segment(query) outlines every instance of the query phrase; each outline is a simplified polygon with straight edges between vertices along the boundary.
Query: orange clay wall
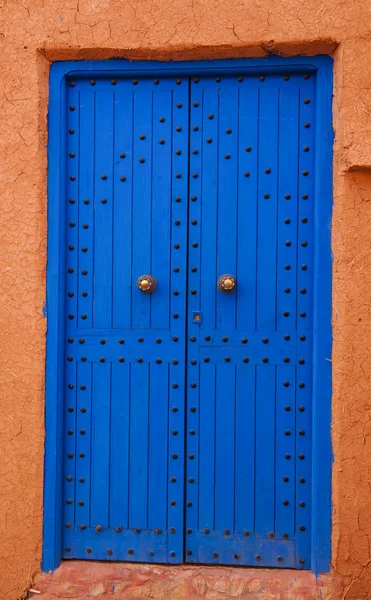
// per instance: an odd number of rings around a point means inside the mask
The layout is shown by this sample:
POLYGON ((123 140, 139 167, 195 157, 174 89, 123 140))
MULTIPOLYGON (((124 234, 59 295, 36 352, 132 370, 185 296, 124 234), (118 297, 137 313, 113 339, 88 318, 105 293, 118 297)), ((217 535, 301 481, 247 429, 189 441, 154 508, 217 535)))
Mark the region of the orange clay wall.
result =
POLYGON ((47 131, 46 127, 49 67, 54 60, 117 57, 166 60, 258 56, 275 53, 286 55, 326 53, 333 55, 335 72, 334 111, 335 145, 334 149, 333 278, 333 442, 333 532, 332 577, 344 585, 343 598, 358 600, 371 598, 371 200, 371 2, 367 0, 0 0, 0 178, 0 519, 0 600, 16 600, 27 588, 40 565, 42 538, 42 508, 44 436, 44 378, 46 322, 42 314, 45 297, 47 210, 47 131))

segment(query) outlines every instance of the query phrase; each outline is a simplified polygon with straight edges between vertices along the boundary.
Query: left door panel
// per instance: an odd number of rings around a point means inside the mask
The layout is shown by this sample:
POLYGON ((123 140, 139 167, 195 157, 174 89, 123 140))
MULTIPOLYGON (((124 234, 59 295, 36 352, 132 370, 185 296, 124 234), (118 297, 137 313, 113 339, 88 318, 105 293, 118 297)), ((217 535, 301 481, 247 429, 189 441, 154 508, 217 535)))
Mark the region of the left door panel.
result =
POLYGON ((66 204, 67 236, 66 247, 65 356, 63 547, 64 558, 97 559, 180 563, 183 559, 184 400, 187 228, 188 83, 186 79, 118 79, 95 78, 68 81, 66 134, 66 204), (136 287, 137 279, 145 273, 156 277, 157 287, 153 294, 144 294, 136 287))

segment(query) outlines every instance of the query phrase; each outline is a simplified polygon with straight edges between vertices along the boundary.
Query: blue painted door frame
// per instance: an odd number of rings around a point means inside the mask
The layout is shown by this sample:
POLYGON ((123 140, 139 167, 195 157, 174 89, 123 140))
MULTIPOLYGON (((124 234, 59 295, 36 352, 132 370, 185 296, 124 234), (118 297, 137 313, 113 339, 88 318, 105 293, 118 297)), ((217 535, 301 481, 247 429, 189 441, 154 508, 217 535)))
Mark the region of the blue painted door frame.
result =
MULTIPOLYGON (((146 162, 141 156, 148 134, 160 137, 161 133, 154 130, 158 121, 171 123, 175 108, 183 108, 177 116, 178 120, 188 113, 188 98, 191 98, 190 119, 190 158, 189 281, 188 301, 189 373, 187 387, 188 402, 186 436, 187 492, 187 508, 186 559, 191 562, 239 564, 259 564, 260 554, 264 554, 264 566, 295 566, 321 572, 328 571, 330 556, 331 510, 331 452, 330 429, 331 401, 331 256, 330 250, 332 133, 331 122, 332 78, 332 59, 322 56, 313 58, 277 58, 212 61, 192 63, 130 63, 120 60, 103 62, 57 63, 51 68, 49 119, 49 223, 47 289, 48 330, 47 341, 45 478, 43 570, 57 568, 62 556, 62 548, 68 545, 68 534, 63 529, 74 519, 75 511, 82 510, 77 522, 82 523, 95 511, 97 516, 98 527, 113 527, 113 523, 104 522, 107 506, 99 493, 90 492, 91 507, 80 501, 78 509, 71 500, 67 502, 62 493, 66 471, 62 463, 74 454, 68 447, 69 437, 63 438, 66 430, 73 437, 75 427, 84 433, 79 442, 80 448, 73 444, 73 450, 85 456, 94 445, 85 435, 84 415, 86 411, 86 396, 71 390, 86 388, 82 380, 92 381, 92 387, 99 391, 117 381, 120 391, 128 377, 122 356, 117 365, 107 365, 100 355, 104 343, 105 356, 111 354, 117 358, 114 349, 103 339, 109 328, 125 328, 119 308, 115 308, 115 302, 125 303, 125 284, 115 288, 114 298, 104 296, 109 288, 106 281, 99 282, 96 276, 93 285, 89 272, 92 259, 87 249, 93 245, 98 262, 106 244, 111 244, 110 232, 114 224, 112 209, 103 211, 97 204, 94 217, 97 225, 93 234, 87 225, 92 208, 89 203, 82 203, 79 215, 83 229, 82 237, 74 239, 74 202, 69 202, 66 219, 66 198, 72 199, 76 176, 69 173, 66 179, 67 160, 73 159, 77 150, 74 146, 76 137, 65 135, 66 122, 73 131, 80 128, 78 148, 91 155, 90 165, 97 157, 92 154, 93 145, 89 128, 92 112, 90 86, 101 78, 129 77, 131 85, 135 78, 151 76, 151 87, 154 77, 166 77, 169 82, 169 95, 163 88, 150 110, 144 93, 138 96, 135 114, 142 115, 129 136, 127 129, 129 121, 125 116, 131 96, 125 96, 125 89, 117 92, 116 105, 121 102, 121 111, 107 111, 107 98, 101 100, 103 107, 95 106, 95 114, 100 116, 96 135, 102 130, 102 139, 95 141, 97 152, 101 154, 102 177, 94 192, 89 187, 91 181, 89 167, 81 172, 80 194, 101 196, 106 204, 105 182, 111 178, 110 170, 115 163, 118 185, 126 181, 125 168, 119 160, 117 166, 109 152, 118 153, 117 139, 128 137, 140 137, 142 146, 129 148, 134 158, 133 175, 138 161, 143 168, 137 175, 141 183, 136 187, 138 213, 146 221, 147 204, 144 199, 149 192, 147 188, 151 175, 145 176, 146 162), (300 178, 311 174, 311 192, 314 197, 311 210, 297 213, 288 208, 283 215, 275 197, 286 192, 290 186, 291 169, 297 171, 300 164, 299 188, 305 196, 308 187, 300 184, 300 178), (312 412, 302 412, 299 404, 293 412, 285 409, 287 403, 291 403, 289 379, 294 373, 294 366, 297 360, 302 381, 307 378, 313 386, 304 392, 312 398, 312 412), (313 273, 313 286, 309 286, 305 271, 300 269, 297 282, 290 275, 290 268, 282 281, 286 287, 281 292, 275 278, 271 278, 268 273, 272 261, 282 268, 289 261, 311 261, 310 269, 313 273), (261 177, 266 177, 264 186, 258 185, 258 195, 262 193, 262 202, 258 199, 259 218, 242 203, 232 206, 239 193, 249 195, 249 190, 256 190, 255 176, 259 169, 263 169, 261 177), (238 274, 238 294, 232 295, 215 294, 215 276, 235 269, 238 274), (255 414, 248 414, 244 403, 239 404, 239 389, 250 388, 263 399, 276 397, 277 407, 257 403, 255 414), (79 358, 77 369, 72 355, 66 362, 65 338, 76 333, 72 324, 75 314, 79 315, 76 327, 88 336, 77 350, 79 358), (237 457, 249 454, 248 440, 254 439, 254 451, 259 458, 255 463, 255 475, 258 483, 247 484, 244 463, 237 457), (290 519, 296 520, 304 534, 302 543, 297 539, 297 552, 290 557, 289 542, 270 541, 272 528, 277 531, 279 539, 294 539, 294 533, 289 530, 290 519), (296 477, 298 488, 290 486, 289 493, 282 482, 290 481, 285 463, 280 466, 280 456, 291 456, 291 452, 299 457, 296 477), (79 263, 69 256, 67 266, 65 250, 67 243, 72 253, 79 242, 87 243, 80 250, 85 253, 85 274, 76 273, 79 263), (75 294, 70 295, 65 304, 66 290, 66 267, 77 290, 85 289, 79 306, 75 294), (243 281, 247 282, 253 262, 259 266, 251 286, 263 279, 254 294, 244 292, 243 281), (91 314, 89 300, 93 286, 95 295, 94 323, 97 338, 89 337, 91 314), (268 421, 277 433, 267 431, 266 413, 278 410, 282 403, 284 417, 268 421), (65 413, 65 387, 67 380, 76 403, 65 413), (237 428, 240 423, 254 421, 259 436, 255 439, 255 431, 246 432, 237 428), (313 308, 313 328, 300 325, 300 318, 313 308), (297 505, 300 492, 301 507, 312 504, 310 522, 306 521, 297 505), (299 335, 295 344, 289 339, 281 342, 276 333, 288 329, 284 338, 292 338, 291 330, 299 335), (213 476, 198 480, 199 475, 214 461, 213 476), (233 411, 224 402, 233 387, 235 400, 233 411), (291 221, 298 224, 288 241, 285 228, 291 221), (276 248, 288 248, 292 245, 298 248, 295 258, 291 258, 288 249, 276 253, 276 248), (305 82, 302 95, 298 97, 297 77, 304 78, 305 82), (164 113, 168 102, 170 111, 164 120, 153 118, 156 112, 164 113), (260 89, 259 84, 245 85, 243 79, 262 83, 267 78, 267 88, 260 89), (214 456, 207 456, 212 434, 216 436, 214 440, 214 456), (246 136, 253 141, 250 147, 238 148, 246 136), (177 85, 176 77, 190 82, 190 95, 186 85, 177 85), (277 184, 278 156, 283 157, 286 167, 281 165, 277 184), (200 204, 191 200, 202 194, 204 208, 200 211, 200 204), (286 81, 286 87, 278 93, 277 79, 286 81), (305 255, 308 240, 313 249, 308 260, 305 255), (234 465, 235 473, 231 478, 229 457, 234 465), (81 113, 73 112, 76 104, 84 107, 81 113), (292 153, 295 142, 299 149, 299 157, 292 153), (79 80, 78 89, 69 83, 75 78, 79 80), (108 302, 112 312, 100 311, 108 302), (107 133, 111 128, 114 135, 107 143, 107 133), (272 470, 271 454, 278 457, 272 470), (300 483, 307 483, 306 492, 301 492, 300 483), (255 514, 253 521, 249 523, 246 514, 255 514), (217 191, 217 201, 213 201, 213 185, 217 191), (267 344, 267 352, 263 352, 260 343, 267 344), (312 444, 305 443, 312 431, 312 444), (196 231, 201 231, 204 239, 198 239, 196 231), (235 170, 244 167, 240 178, 235 170), (249 339, 245 352, 243 345, 248 335, 249 339), (275 140, 275 134, 279 129, 282 135, 275 140), (309 219, 311 225, 309 230, 304 225, 309 219), (307 453, 304 467, 300 460, 307 453), (299 147, 297 126, 301 130, 299 147), (268 304, 274 295, 274 307, 268 304), (276 391, 269 389, 272 383, 277 387, 276 391), (200 145, 200 135, 207 142, 200 145), (212 175, 219 171, 219 181, 212 175), (260 115, 254 121, 254 110, 260 115), (304 147, 313 149, 310 155, 304 147), (280 325, 280 319, 285 320, 285 326, 280 325), (258 122, 260 130, 253 131, 258 122), (211 505, 214 515, 208 514, 211 505), (204 247, 205 251, 199 252, 199 246, 204 247), (296 434, 290 439, 291 429, 296 434), (201 223, 201 229, 192 226, 201 223), (213 242, 216 230, 220 232, 213 242), (304 347, 300 347, 300 341, 305 341, 304 347), (245 119, 243 111, 249 109, 245 119), (223 443, 216 443, 223 436, 223 443), (306 555, 306 562, 299 558, 306 555), (214 496, 210 504, 210 492, 214 496), (303 102, 304 110, 298 108, 303 102), (224 440, 225 431, 230 432, 224 440), (236 155, 242 157, 236 162, 236 155), (269 443, 275 444, 269 450, 269 443), (89 364, 85 362, 87 353, 89 364), (291 318, 292 326, 287 325, 291 318)), ((146 252, 158 260, 157 271, 171 286, 166 254, 172 251, 166 249, 167 235, 151 250, 145 238, 141 241, 141 220, 133 220, 127 232, 118 230, 114 238, 117 252, 125 253, 132 247, 127 240, 135 229, 138 246, 133 262, 137 261, 138 272, 150 264, 146 252)), ((132 300, 135 310, 130 327, 144 328, 165 326, 174 338, 167 325, 170 314, 174 309, 180 318, 177 326, 180 332, 185 307, 181 299, 179 306, 163 306, 170 294, 154 297, 149 309, 145 297, 138 294, 132 300)), ((117 409, 117 417, 104 411, 99 417, 99 425, 88 433, 96 439, 96 448, 100 448, 110 440, 123 440, 120 425, 123 415, 122 399, 112 394, 110 411, 117 409), (102 437, 101 428, 107 428, 107 435, 102 437)), ((180 162, 188 159, 188 134, 184 140, 184 149, 179 136, 171 145, 179 151, 173 158, 160 152, 153 155, 159 179, 166 178, 166 164, 178 157, 180 171, 187 168, 180 162)), ((132 387, 138 397, 134 407, 140 402, 140 393, 147 398, 151 391, 141 388, 150 380, 157 390, 167 378, 155 370, 145 376, 132 364, 130 378, 133 384, 138 370, 138 382, 132 387)), ((135 553, 137 560, 147 560, 142 550, 153 543, 147 538, 141 540, 141 527, 137 527, 129 543, 131 555, 135 553)), ((107 469, 103 452, 96 452, 94 463, 95 481, 104 483, 107 469)), ((183 512, 183 489, 181 484, 177 489, 179 496, 174 503, 178 508, 179 523, 174 516, 173 534, 182 530, 183 512)), ((174 448, 168 450, 182 459, 176 461, 177 476, 173 475, 174 480, 182 478, 183 462, 181 448, 175 448, 176 444, 183 446, 182 435, 174 437, 174 448)), ((180 545, 161 560, 177 562, 183 550, 183 536, 172 537, 172 546, 180 545)), ((151 508, 154 532, 162 532, 161 527, 155 527, 155 521, 160 523, 163 506, 161 493, 151 508)), ((123 501, 112 477, 110 484, 110 510, 115 512, 115 498, 118 512, 123 501)), ((157 440, 162 438, 161 421, 150 422, 150 416, 162 409, 156 404, 146 418, 147 426, 155 429, 157 440)), ((151 437, 131 450, 136 456, 142 452, 149 456, 151 437)), ((142 423, 132 414, 134 439, 141 440, 142 423), (140 427, 135 436, 135 426, 140 427)), ((178 373, 176 386, 162 390, 162 397, 174 395, 183 384, 178 373)), ((113 262, 111 271, 116 281, 125 282, 125 274, 121 274, 121 266, 113 262)), ((139 523, 142 517, 138 511, 142 503, 133 498, 131 504, 135 519, 139 523)), ((178 184, 180 194, 186 193, 186 183, 178 182, 176 176, 171 194, 176 196, 178 184)), ((165 207, 160 208, 163 188, 159 188, 158 219, 162 224, 165 207)), ((178 246, 181 266, 185 264, 184 250, 186 246, 185 238, 178 246)), ((164 455, 158 454, 159 466, 153 472, 161 477, 161 465, 167 458, 165 446, 164 455)), ((153 497, 163 488, 165 496, 167 485, 154 480, 153 497)), ((110 472, 120 474, 124 466, 118 458, 110 472)), ((182 399, 178 397, 176 415, 184 419, 182 399)), ((135 485, 138 494, 148 492, 143 487, 143 481, 140 476, 135 485)), ((81 553, 86 552, 86 536, 82 538, 76 535, 76 544, 82 544, 81 553)), ((174 132, 188 132, 188 122, 179 123, 174 132)), ((79 473, 76 466, 75 477, 85 481, 89 471, 79 473)), ((124 213, 116 215, 116 222, 125 222, 124 213)), ((111 548, 109 556, 96 556, 100 558, 114 558, 115 550, 111 548)), ((187 217, 185 212, 178 220, 186 225, 187 217)), ((120 523, 115 529, 119 534, 125 526, 120 523)), ((156 214, 148 215, 155 226, 156 214)), ((134 347, 129 352, 135 353, 134 340, 128 342, 134 347)), ((163 550, 155 537, 159 554, 163 550)), ((132 478, 139 472, 136 464, 132 478)), ((169 224, 169 242, 173 235, 169 224)), ((187 284, 183 278, 177 287, 187 284)), ((113 547, 115 543, 110 538, 108 546, 113 547)), ((101 273, 106 273, 102 265, 101 273)), ((183 235, 187 233, 184 226, 183 235)))

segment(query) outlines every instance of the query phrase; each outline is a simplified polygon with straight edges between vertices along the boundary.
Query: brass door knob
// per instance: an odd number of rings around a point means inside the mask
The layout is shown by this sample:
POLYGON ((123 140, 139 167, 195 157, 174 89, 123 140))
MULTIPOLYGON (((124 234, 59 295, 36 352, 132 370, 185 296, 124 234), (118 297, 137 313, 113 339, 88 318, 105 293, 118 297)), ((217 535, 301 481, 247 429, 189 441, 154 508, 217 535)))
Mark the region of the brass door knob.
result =
POLYGON ((142 293, 147 294, 152 294, 156 289, 157 285, 157 281, 155 277, 149 274, 142 274, 138 279, 136 284, 138 288, 142 293))
POLYGON ((219 277, 217 284, 218 288, 222 293, 229 294, 233 293, 236 290, 237 284, 236 278, 232 275, 228 274, 224 274, 219 277))

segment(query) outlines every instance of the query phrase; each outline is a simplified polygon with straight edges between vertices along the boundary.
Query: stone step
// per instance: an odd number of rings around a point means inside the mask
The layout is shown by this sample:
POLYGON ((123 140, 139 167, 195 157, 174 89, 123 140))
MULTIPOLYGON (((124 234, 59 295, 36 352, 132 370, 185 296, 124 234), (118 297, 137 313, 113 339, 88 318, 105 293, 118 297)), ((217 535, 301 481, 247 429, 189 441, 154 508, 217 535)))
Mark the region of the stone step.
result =
POLYGON ((63 561, 61 566, 53 573, 39 574, 32 587, 42 593, 29 596, 36 600, 81 600, 87 598, 91 600, 256 600, 331 600, 342 600, 342 588, 329 575, 316 579, 315 575, 308 571, 238 568, 211 566, 171 566, 147 564, 111 563, 84 561, 63 561))

